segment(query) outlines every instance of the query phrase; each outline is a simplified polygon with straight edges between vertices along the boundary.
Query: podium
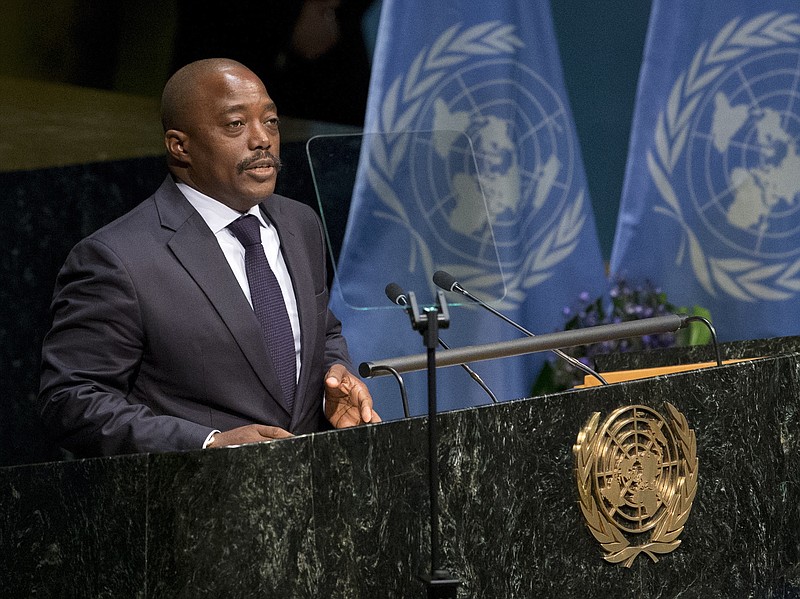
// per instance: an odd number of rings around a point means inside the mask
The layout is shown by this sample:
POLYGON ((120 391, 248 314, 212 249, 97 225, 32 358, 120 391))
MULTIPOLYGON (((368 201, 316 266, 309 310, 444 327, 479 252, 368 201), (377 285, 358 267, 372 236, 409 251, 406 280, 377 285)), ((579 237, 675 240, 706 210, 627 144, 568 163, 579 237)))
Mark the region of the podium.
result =
MULTIPOLYGON (((522 597, 800 597, 800 356, 790 342, 768 341, 773 356, 716 367, 444 413, 439 416, 440 535, 443 566, 460 580, 459 597, 511 598, 522 597), (699 471, 696 496, 678 548, 654 562, 642 555, 628 568, 606 562, 578 507, 573 446, 580 431, 594 411, 605 416, 622 405, 645 405, 661 411, 666 401, 681 411, 696 434, 699 471)), ((426 418, 421 417, 237 448, 81 460, 0 468, 0 588, 5 596, 68 597, 328 597, 332 598, 423 597, 425 590, 417 575, 429 566, 426 418)))

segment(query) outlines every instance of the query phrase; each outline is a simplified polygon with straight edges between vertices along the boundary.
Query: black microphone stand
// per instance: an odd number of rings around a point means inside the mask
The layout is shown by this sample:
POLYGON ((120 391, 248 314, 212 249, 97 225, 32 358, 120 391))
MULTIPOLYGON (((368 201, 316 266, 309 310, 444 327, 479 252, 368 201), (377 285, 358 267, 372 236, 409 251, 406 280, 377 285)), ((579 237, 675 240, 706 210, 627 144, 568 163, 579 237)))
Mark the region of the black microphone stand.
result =
POLYGON ((438 342, 438 330, 449 326, 449 314, 443 292, 437 291, 436 306, 426 308, 420 313, 414 292, 408 292, 410 307, 408 311, 413 329, 421 333, 427 353, 429 458, 430 530, 430 571, 419 576, 427 586, 427 599, 455 599, 459 582, 440 566, 439 544, 438 489, 438 438, 437 415, 436 366, 436 349, 438 342))

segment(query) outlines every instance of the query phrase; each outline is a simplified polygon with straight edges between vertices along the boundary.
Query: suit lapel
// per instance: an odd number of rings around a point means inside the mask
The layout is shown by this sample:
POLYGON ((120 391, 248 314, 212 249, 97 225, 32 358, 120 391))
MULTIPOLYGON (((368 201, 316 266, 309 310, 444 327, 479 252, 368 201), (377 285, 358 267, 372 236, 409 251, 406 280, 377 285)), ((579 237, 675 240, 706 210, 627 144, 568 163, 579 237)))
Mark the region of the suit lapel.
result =
POLYGON ((160 188, 155 197, 161 219, 162 225, 175 231, 168 245, 176 257, 213 305, 267 391, 284 411, 288 412, 283 400, 280 383, 265 346, 257 319, 240 288, 215 237, 201 216, 195 211, 170 179, 160 188))

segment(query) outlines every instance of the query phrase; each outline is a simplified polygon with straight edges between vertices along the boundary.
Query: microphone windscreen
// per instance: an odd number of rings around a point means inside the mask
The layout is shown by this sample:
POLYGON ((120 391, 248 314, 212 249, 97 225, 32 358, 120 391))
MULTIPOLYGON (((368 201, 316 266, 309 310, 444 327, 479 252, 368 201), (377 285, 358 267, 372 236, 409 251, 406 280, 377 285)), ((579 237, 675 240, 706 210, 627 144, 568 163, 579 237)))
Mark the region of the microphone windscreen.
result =
POLYGON ((439 287, 447 291, 453 291, 457 284, 457 280, 450 274, 445 271, 439 270, 434 273, 433 278, 433 282, 439 287))
POLYGON ((399 300, 401 296, 405 296, 404 290, 396 283, 392 282, 387 285, 385 289, 386 295, 393 304, 399 304, 399 300))

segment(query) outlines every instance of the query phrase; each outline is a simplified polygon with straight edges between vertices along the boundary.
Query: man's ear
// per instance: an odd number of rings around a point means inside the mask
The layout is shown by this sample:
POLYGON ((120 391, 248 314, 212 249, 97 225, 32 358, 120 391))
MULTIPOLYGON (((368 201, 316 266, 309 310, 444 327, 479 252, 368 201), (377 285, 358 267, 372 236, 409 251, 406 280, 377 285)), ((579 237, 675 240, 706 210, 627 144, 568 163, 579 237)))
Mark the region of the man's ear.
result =
POLYGON ((174 159, 180 162, 189 162, 189 156, 187 148, 187 144, 188 136, 182 131, 174 129, 171 129, 165 132, 164 141, 168 154, 174 159))

